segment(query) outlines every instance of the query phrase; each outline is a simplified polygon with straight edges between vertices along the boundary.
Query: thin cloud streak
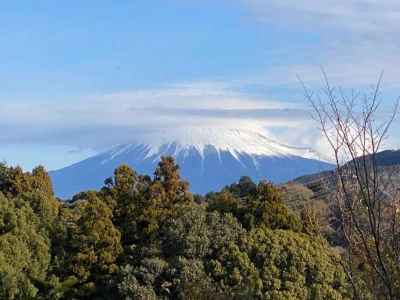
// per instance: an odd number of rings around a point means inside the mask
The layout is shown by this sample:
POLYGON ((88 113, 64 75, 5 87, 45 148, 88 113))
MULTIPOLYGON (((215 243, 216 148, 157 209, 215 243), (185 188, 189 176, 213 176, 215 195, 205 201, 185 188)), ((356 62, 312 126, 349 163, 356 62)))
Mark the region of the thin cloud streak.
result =
POLYGON ((172 130, 177 127, 206 126, 241 127, 258 126, 266 129, 283 127, 296 128, 308 125, 309 112, 292 104, 283 102, 263 100, 253 95, 240 92, 237 87, 221 83, 212 84, 208 83, 187 83, 180 85, 175 85, 164 89, 131 91, 104 95, 83 97, 68 104, 48 104, 44 105, 32 104, 4 104, 0 106, 0 111, 4 116, 0 121, 0 129, 3 133, 0 137, 0 142, 5 144, 28 143, 59 144, 82 148, 103 149, 117 144, 133 142, 140 139, 140 136, 150 131, 156 131, 162 128, 168 128, 172 130))
POLYGON ((375 1, 371 0, 362 1, 356 0, 331 0, 320 2, 310 0, 290 1, 283 1, 241 0, 253 13, 254 17, 258 22, 267 23, 271 26, 297 32, 301 35, 318 35, 319 41, 309 45, 302 55, 309 58, 289 63, 283 62, 279 65, 269 69, 267 74, 259 74, 258 80, 262 80, 272 85, 296 86, 298 83, 295 77, 299 76, 308 82, 319 85, 320 77, 320 67, 324 68, 335 83, 343 86, 350 87, 366 86, 375 83, 381 71, 385 72, 384 82, 387 88, 395 89, 400 87, 399 79, 400 75, 400 58, 398 54, 400 50, 400 42, 398 38, 400 23, 400 2, 392 0, 375 1))

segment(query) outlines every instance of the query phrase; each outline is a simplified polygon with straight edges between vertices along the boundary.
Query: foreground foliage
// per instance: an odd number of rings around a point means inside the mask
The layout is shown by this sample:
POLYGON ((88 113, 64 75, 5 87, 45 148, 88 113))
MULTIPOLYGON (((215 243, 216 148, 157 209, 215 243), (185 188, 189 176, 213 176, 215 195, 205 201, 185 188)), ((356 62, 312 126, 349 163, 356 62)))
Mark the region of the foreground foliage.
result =
POLYGON ((88 191, 77 194, 70 202, 60 202, 54 197, 51 182, 46 172, 40 167, 27 174, 19 169, 0 165, 0 299, 350 299, 348 281, 341 266, 341 258, 320 235, 314 233, 307 222, 284 205, 279 191, 267 182, 255 184, 247 177, 217 193, 211 193, 205 197, 193 196, 188 189, 188 183, 180 179, 179 170, 172 158, 163 157, 153 177, 141 176, 127 166, 118 167, 100 191, 88 191))

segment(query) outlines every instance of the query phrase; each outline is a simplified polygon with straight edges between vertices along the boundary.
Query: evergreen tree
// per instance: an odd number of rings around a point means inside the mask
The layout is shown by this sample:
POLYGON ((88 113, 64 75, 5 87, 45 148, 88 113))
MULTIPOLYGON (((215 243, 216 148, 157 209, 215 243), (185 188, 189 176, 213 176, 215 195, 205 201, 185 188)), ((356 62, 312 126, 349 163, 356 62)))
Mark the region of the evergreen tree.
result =
POLYGON ((80 211, 80 215, 76 222, 76 226, 72 228, 73 232, 71 244, 71 251, 69 261, 71 274, 75 276, 79 281, 78 294, 96 294, 96 282, 100 289, 105 283, 118 269, 116 262, 119 256, 122 251, 120 231, 112 224, 112 211, 102 200, 98 198, 95 192, 89 192, 85 200, 76 204, 80 211))
POLYGON ((181 179, 178 167, 172 158, 163 156, 152 178, 140 175, 126 165, 119 166, 100 191, 83 191, 74 196, 71 202, 60 202, 54 198, 51 180, 43 167, 35 168, 31 173, 0 164, 0 299, 225 299, 349 299, 348 285, 338 257, 318 233, 319 225, 311 211, 305 211, 301 214, 303 222, 284 205, 280 192, 270 183, 262 182, 257 185, 246 177, 216 193, 211 193, 195 202, 186 182, 181 179))

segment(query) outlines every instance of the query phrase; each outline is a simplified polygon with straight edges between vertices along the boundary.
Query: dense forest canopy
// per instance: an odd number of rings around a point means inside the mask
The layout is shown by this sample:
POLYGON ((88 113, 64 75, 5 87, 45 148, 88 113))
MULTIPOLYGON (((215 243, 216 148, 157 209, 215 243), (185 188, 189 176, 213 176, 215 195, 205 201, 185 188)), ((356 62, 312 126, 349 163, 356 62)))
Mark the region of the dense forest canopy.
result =
MULTIPOLYGON (((189 184, 180 178, 179 168, 171 157, 162 157, 153 177, 139 175, 128 166, 123 165, 116 169, 113 176, 104 181, 104 187, 99 191, 83 191, 67 202, 60 201, 54 197, 51 181, 44 168, 38 167, 31 172, 23 172, 22 168, 0 165, 0 299, 351 299, 353 295, 348 278, 341 265, 340 252, 325 238, 333 235, 321 221, 320 212, 327 210, 325 205, 310 205, 308 192, 297 186, 278 188, 267 182, 254 183, 250 178, 246 177, 219 192, 204 196, 192 195, 189 191, 189 184)), ((372 297, 369 291, 375 284, 364 279, 361 261, 359 271, 361 275, 355 274, 357 287, 365 293, 364 299, 372 297)))

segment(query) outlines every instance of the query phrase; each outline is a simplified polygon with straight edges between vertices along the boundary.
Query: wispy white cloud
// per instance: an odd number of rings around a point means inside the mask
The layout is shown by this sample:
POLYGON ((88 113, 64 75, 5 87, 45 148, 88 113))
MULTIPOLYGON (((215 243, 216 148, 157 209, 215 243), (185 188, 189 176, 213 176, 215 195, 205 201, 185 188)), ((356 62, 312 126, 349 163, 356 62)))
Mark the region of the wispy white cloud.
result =
POLYGON ((292 85, 297 83, 296 76, 300 76, 309 82, 320 82, 320 67, 323 66, 333 80, 338 84, 347 86, 368 85, 375 82, 380 72, 385 71, 384 83, 390 88, 398 88, 400 84, 400 56, 398 55, 400 47, 400 41, 398 37, 400 25, 400 2, 393 0, 339 0, 317 1, 310 0, 290 1, 284 1, 242 0, 252 11, 258 22, 265 22, 272 26, 284 28, 297 32, 301 35, 317 35, 319 40, 315 43, 309 45, 304 51, 304 57, 313 57, 309 60, 305 59, 289 63, 284 62, 275 68, 270 69, 264 78, 269 80, 270 84, 288 84, 292 85))
POLYGON ((186 126, 220 126, 237 128, 252 126, 263 127, 267 130, 273 128, 298 128, 307 124, 309 117, 307 111, 294 104, 259 98, 261 97, 241 91, 241 87, 235 84, 217 82, 215 83, 187 83, 168 86, 163 88, 131 91, 101 95, 91 95, 60 104, 48 103, 40 105, 39 103, 11 104, 0 104, 0 113, 4 116, 0 121, 0 129, 3 133, 0 137, 0 142, 8 144, 25 143, 60 144, 86 148, 102 148, 111 146, 116 143, 124 143, 140 140, 140 136, 148 131, 186 126))
POLYGON ((262 21, 271 21, 275 23, 280 20, 283 25, 294 24, 315 29, 314 25, 323 26, 327 26, 338 29, 350 30, 354 33, 361 34, 371 33, 373 35, 380 34, 380 36, 389 33, 396 33, 397 29, 393 25, 400 25, 400 3, 395 0, 336 0, 318 1, 310 0, 288 1, 273 0, 269 1, 257 0, 241 0, 246 4, 250 6, 262 21))
MULTIPOLYGON (((177 84, 155 89, 129 91, 100 95, 90 95, 59 104, 44 103, 40 104, 0 104, 0 112, 3 117, 0 121, 0 144, 23 144, 62 145, 77 149, 91 149, 98 151, 119 144, 139 141, 150 133, 163 129, 163 132, 169 132, 181 127, 202 127, 247 128, 263 128, 268 137, 289 145, 311 147, 326 154, 328 149, 307 107, 294 103, 265 99, 250 92, 243 92, 245 86, 238 83, 210 82, 206 83, 191 83, 177 84)), ((394 141, 391 146, 399 147, 394 141)))

